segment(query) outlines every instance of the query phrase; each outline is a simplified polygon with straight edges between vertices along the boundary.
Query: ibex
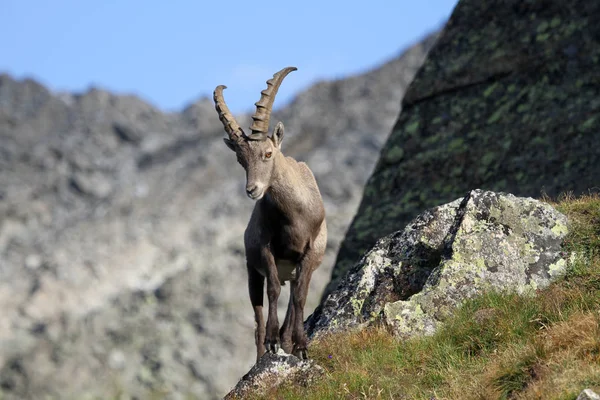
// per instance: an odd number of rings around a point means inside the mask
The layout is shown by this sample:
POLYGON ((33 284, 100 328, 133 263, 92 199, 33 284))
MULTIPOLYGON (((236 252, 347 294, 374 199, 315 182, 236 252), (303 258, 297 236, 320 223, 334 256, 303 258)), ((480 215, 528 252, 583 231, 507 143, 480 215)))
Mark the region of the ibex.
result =
POLYGON ((276 353, 281 345, 284 351, 303 359, 307 359, 307 339, 303 324, 305 303, 312 273, 321 264, 327 241, 327 233, 324 204, 313 173, 305 163, 283 155, 281 148, 285 128, 280 121, 276 126, 272 135, 268 136, 270 117, 276 94, 284 78, 298 68, 288 67, 276 73, 267 83, 256 106, 250 135, 246 135, 229 110, 223 98, 224 85, 217 86, 214 92, 215 107, 228 137, 224 139, 226 145, 236 153, 237 160, 246 171, 246 193, 252 200, 257 200, 244 235, 249 292, 256 323, 255 338, 257 350, 257 362, 266 351, 276 353), (286 281, 291 281, 291 290, 288 308, 283 325, 279 330, 277 306, 281 286, 286 281), (267 282, 268 314, 266 330, 262 313, 265 277, 267 282))

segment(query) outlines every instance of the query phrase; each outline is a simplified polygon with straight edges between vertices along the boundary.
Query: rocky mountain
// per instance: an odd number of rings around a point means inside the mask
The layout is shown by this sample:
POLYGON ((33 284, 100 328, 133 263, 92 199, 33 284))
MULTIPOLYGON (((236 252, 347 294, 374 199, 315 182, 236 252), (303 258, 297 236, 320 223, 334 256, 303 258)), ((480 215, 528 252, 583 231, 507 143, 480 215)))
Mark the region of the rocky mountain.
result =
MULTIPOLYGON (((135 96, 117 96, 95 87, 81 94, 53 93, 32 79, 18 81, 7 75, 0 75, 0 306, 4 312, 0 324, 0 397, 4 399, 117 397, 147 398, 151 395, 177 399, 190 395, 197 398, 217 398, 224 395, 254 362, 253 319, 247 293, 242 237, 253 204, 244 194, 244 173, 220 138, 225 136, 210 99, 204 98, 177 113, 165 113, 135 96)), ((316 176, 325 200, 329 229, 328 251, 321 269, 314 275, 306 314, 314 308, 328 279, 339 245, 359 202, 362 190, 397 115, 402 96, 436 38, 434 34, 379 68, 358 76, 331 82, 321 82, 299 94, 289 106, 276 112, 272 120, 282 119, 287 129, 283 152, 308 162, 316 176)), ((249 114, 237 117, 242 126, 249 126, 249 114)), ((287 292, 282 291, 282 304, 287 303, 287 292)))
POLYGON ((378 163, 365 188, 361 204, 341 247, 327 292, 333 290, 341 278, 378 239, 402 227, 421 211, 461 196, 473 188, 505 191, 521 196, 557 195, 568 191, 578 194, 598 187, 600 172, 600 66, 600 3, 581 1, 563 2, 547 0, 481 1, 462 0, 458 4, 426 61, 403 99, 402 111, 383 149, 378 163))

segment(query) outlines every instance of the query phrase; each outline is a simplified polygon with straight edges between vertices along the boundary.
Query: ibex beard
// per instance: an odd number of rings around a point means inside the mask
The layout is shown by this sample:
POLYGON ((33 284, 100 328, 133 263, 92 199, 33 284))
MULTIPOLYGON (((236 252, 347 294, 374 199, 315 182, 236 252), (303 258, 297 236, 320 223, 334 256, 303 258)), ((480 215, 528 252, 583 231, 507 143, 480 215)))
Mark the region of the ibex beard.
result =
POLYGON ((257 350, 257 361, 267 351, 276 353, 280 346, 285 351, 303 359, 307 358, 307 337, 304 328, 304 308, 313 271, 317 269, 321 263, 326 249, 327 233, 324 204, 314 175, 305 163, 283 155, 281 146, 284 135, 284 125, 279 121, 270 137, 268 133, 271 112, 277 91, 283 80, 296 67, 287 67, 276 73, 267 83, 267 88, 261 92, 261 99, 257 102, 250 135, 246 135, 229 110, 223 98, 223 85, 218 86, 214 92, 215 107, 228 137, 224 139, 226 146, 236 153, 237 159, 246 172, 246 193, 252 200, 257 200, 244 235, 249 293, 256 324, 255 338, 257 350), (277 312, 277 303, 282 285, 286 280, 291 282, 290 297, 286 316, 280 329, 277 312), (265 279, 267 288, 268 314, 265 327, 263 312, 264 287, 265 279))

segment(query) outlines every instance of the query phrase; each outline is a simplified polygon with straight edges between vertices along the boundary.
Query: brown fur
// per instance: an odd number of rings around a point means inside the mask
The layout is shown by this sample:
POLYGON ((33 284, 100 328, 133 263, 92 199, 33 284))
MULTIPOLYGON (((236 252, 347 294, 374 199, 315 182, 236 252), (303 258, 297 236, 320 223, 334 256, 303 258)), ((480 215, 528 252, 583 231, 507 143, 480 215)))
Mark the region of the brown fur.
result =
POLYGON ((287 352, 307 359, 307 340, 303 325, 304 319, 304 310, 311 274, 321 263, 326 248, 327 234, 324 205, 314 176, 306 164, 284 156, 280 150, 283 133, 283 124, 279 123, 272 136, 263 141, 258 141, 243 139, 236 141, 225 139, 228 146, 236 152, 239 163, 245 168, 247 177, 247 192, 249 197, 258 199, 244 235, 250 297, 255 314, 256 330, 257 360, 267 351, 277 352, 279 345, 287 352), (277 313, 277 304, 281 284, 287 280, 291 281, 290 301, 284 322, 280 330, 277 313), (267 295, 269 304, 267 322, 265 327, 262 310, 265 278, 267 283, 267 295), (270 152, 271 158, 264 156, 270 152))
POLYGON ((245 134, 229 110, 223 98, 224 85, 217 86, 213 95, 216 110, 229 138, 224 139, 227 146, 236 153, 237 159, 246 171, 246 191, 249 197, 257 201, 244 235, 250 299, 255 313, 256 331, 257 360, 267 351, 277 352, 279 345, 287 352, 307 359, 307 340, 303 325, 304 319, 303 311, 312 273, 321 263, 326 248, 327 234, 324 205, 315 178, 306 164, 285 156, 280 152, 284 133, 283 123, 279 122, 269 138, 268 132, 271 109, 278 89, 285 76, 297 68, 287 66, 267 81, 267 89, 263 90, 254 115, 250 137, 245 134), (279 330, 277 307, 281 284, 291 280, 291 290, 288 308, 283 325, 279 330), (262 311, 265 279, 267 283, 268 313, 266 328, 262 311))

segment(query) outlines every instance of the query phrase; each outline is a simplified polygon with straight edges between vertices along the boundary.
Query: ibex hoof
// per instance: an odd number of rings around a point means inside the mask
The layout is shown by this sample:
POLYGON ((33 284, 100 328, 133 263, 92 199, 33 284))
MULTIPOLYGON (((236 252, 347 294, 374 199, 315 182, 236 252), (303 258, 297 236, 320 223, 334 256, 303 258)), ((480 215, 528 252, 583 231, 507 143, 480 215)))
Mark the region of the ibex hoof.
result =
POLYGON ((307 349, 296 349, 293 353, 296 357, 302 360, 308 360, 308 354, 307 349))
POLYGON ((270 352, 274 354, 277 354, 279 350, 279 344, 276 342, 267 342, 266 344, 267 352, 270 352))

